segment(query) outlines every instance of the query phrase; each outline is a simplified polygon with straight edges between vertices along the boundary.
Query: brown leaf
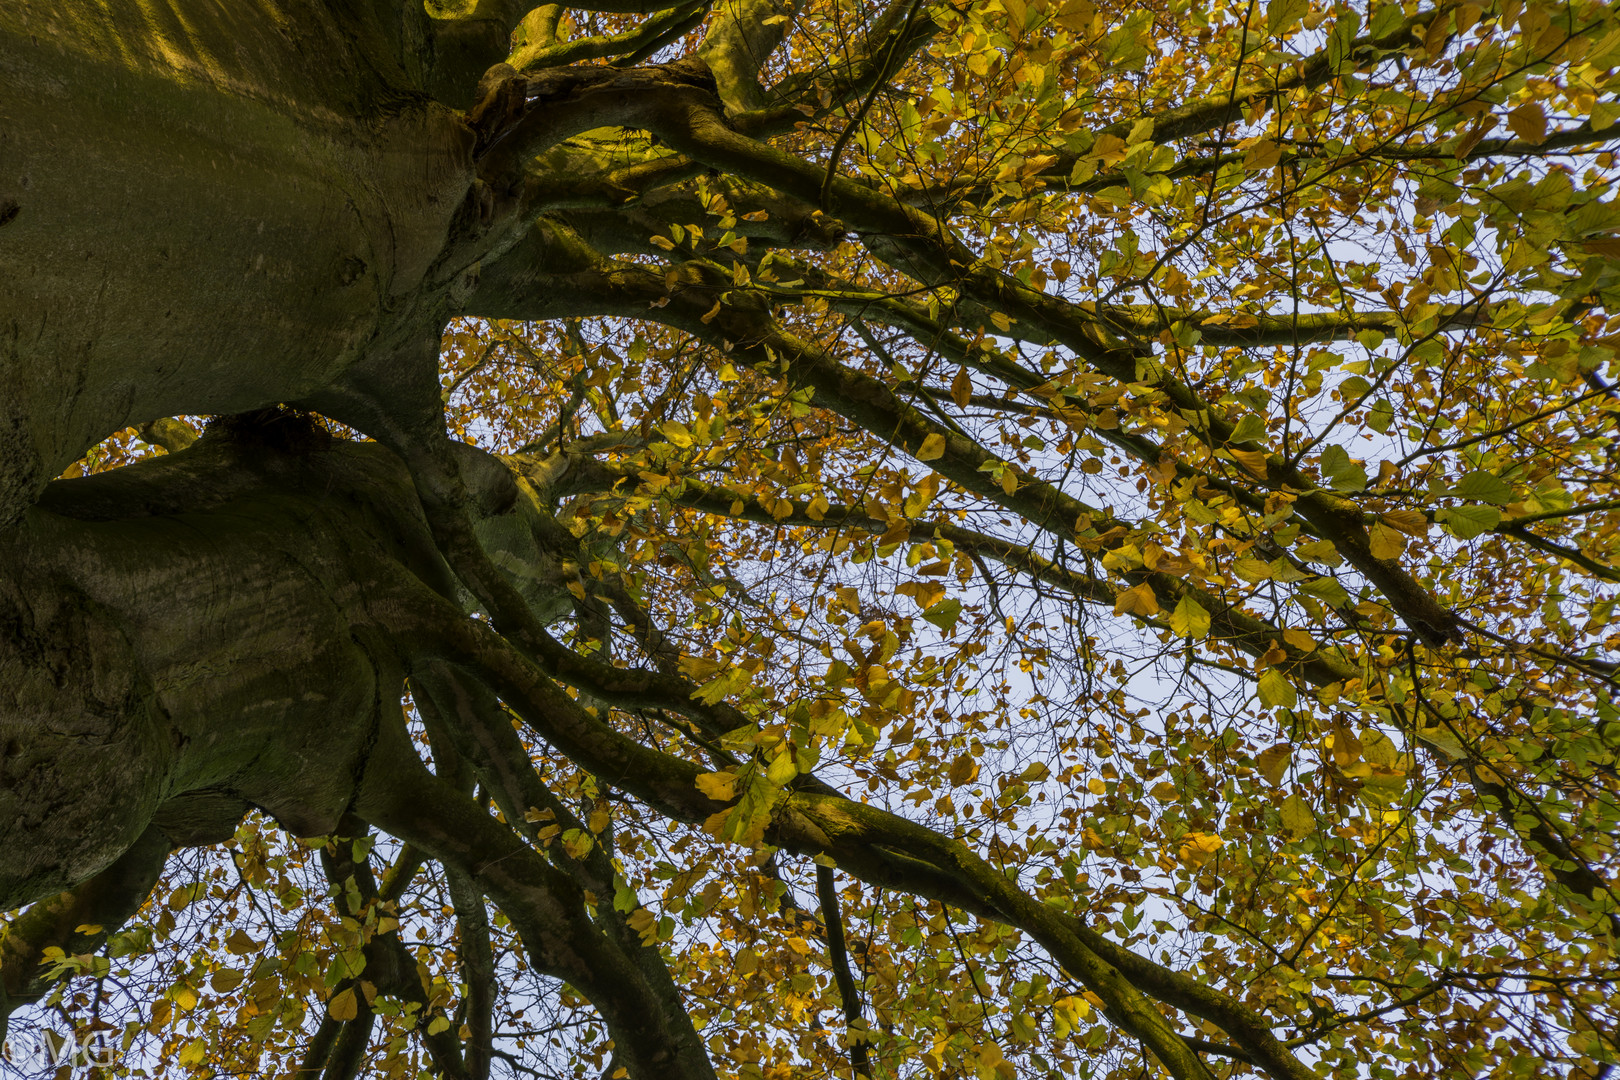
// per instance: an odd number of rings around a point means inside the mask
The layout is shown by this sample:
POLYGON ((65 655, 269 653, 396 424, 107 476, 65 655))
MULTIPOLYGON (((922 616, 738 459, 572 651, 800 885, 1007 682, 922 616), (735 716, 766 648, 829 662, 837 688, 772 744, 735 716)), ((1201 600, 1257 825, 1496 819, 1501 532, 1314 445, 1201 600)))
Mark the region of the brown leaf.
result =
POLYGON ((959 367, 951 385, 951 398, 960 407, 965 407, 970 403, 972 386, 970 378, 966 367, 959 367))
POLYGON ((1421 511, 1411 510, 1393 510, 1380 515, 1382 522, 1392 528, 1410 536, 1419 537, 1426 536, 1431 524, 1428 519, 1421 511))
POLYGON ((1363 749, 1359 739, 1347 727, 1335 725, 1332 734, 1332 756, 1336 765, 1343 768, 1361 760, 1363 756, 1363 749))
POLYGON ((1287 743, 1279 743, 1260 753, 1256 759, 1257 766, 1263 775, 1274 785, 1280 785, 1285 771, 1290 763, 1292 754, 1292 746, 1287 743))
POLYGON ((972 782, 979 772, 979 763, 969 754, 964 753, 953 761, 948 771, 948 778, 953 786, 960 787, 972 782))

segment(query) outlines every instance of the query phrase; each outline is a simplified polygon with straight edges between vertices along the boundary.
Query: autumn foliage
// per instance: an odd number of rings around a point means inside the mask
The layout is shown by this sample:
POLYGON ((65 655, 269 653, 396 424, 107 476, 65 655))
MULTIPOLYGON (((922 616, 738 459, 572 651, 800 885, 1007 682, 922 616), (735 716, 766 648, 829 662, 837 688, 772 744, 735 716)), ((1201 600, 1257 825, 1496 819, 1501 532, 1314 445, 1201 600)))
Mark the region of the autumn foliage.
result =
MULTIPOLYGON (((510 55, 477 108, 488 185, 522 192, 528 222, 444 331, 438 364, 448 435, 498 454, 549 558, 543 570, 436 536, 479 610, 456 657, 406 672, 409 731, 436 774, 545 866, 591 926, 640 964, 676 1031, 689 1016, 700 1056, 719 1077, 1593 1076, 1615 1064, 1620 586, 1620 208, 1615 201, 1620 23, 1604 3, 1191 3, 686 0, 629 14, 539 6, 513 17, 510 55), (518 582, 539 574, 555 602, 515 611, 475 560, 518 582)), ((335 836, 297 839, 256 813, 223 845, 174 853, 144 907, 97 951, 45 950, 49 989, 27 1017, 115 1031, 128 1075, 636 1076, 611 1010, 537 960, 539 916, 481 880, 486 861, 446 862, 362 813, 335 836)), ((106 472, 157 452, 131 429, 71 471, 106 472)))

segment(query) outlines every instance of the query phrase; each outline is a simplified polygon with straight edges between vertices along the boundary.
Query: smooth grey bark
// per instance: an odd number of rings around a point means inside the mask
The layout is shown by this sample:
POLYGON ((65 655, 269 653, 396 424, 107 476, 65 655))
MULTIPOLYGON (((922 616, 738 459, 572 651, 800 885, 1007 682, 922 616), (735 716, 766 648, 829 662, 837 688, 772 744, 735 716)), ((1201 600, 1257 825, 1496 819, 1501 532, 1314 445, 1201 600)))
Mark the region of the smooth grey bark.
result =
POLYGON ((296 832, 316 835, 330 830, 348 803, 378 721, 378 697, 398 691, 379 682, 379 666, 391 649, 369 606, 378 578, 403 563, 448 589, 449 578, 409 516, 414 500, 403 472, 380 447, 288 448, 220 431, 188 451, 100 476, 57 482, 0 545, 0 881, 0 908, 11 908, 78 883, 114 861, 160 812, 178 833, 209 831, 210 795, 263 808, 296 832), (306 484, 325 497, 303 497, 306 484))
POLYGON ((0 412, 0 526, 15 521, 47 481, 96 442, 124 426, 184 413, 235 413, 303 398, 343 382, 366 357, 399 336, 435 336, 458 280, 477 259, 452 255, 473 183, 473 135, 463 117, 422 90, 432 50, 421 4, 323 0, 64 4, 51 0, 13 0, 0 7, 0 412))

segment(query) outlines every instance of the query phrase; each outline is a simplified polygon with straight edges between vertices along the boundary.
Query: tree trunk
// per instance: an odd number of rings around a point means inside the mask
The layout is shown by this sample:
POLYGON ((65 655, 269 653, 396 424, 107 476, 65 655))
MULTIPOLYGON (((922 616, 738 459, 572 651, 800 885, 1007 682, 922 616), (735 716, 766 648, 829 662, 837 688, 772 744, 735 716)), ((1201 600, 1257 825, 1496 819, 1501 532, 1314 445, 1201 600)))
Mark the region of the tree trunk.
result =
POLYGON ((9 272, 0 279, 0 526, 15 521, 49 480, 96 442, 124 426, 184 413, 234 413, 303 398, 341 383, 368 352, 398 336, 435 336, 457 270, 442 263, 449 236, 472 183, 472 134, 457 113, 419 90, 430 51, 422 5, 314 0, 82 5, 12 0, 0 10, 0 255, 9 272))

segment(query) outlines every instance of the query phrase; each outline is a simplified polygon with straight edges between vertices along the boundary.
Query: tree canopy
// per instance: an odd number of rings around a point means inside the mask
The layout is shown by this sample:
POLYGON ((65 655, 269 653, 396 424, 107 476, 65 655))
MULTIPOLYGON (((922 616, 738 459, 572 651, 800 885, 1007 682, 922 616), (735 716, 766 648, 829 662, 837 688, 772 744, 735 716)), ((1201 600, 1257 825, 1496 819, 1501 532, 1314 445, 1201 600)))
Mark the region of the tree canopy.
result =
POLYGON ((1620 22, 1603 2, 924 0, 345 0, 11 0, 0 13, 0 902, 0 1018, 115 1046, 106 1075, 666 1078, 1607 1076, 1617 1060, 1620 599, 1620 205, 1620 22))

